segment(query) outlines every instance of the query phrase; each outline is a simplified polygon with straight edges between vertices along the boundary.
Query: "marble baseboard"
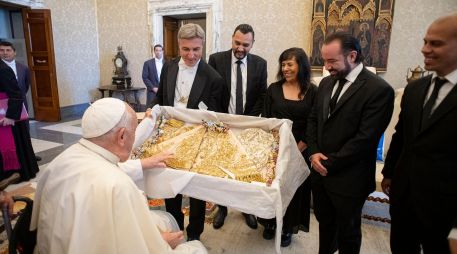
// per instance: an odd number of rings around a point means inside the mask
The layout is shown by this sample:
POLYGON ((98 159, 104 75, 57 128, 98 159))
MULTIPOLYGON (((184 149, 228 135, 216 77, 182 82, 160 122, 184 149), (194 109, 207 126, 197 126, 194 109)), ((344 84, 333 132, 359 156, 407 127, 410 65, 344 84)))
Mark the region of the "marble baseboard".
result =
POLYGON ((62 119, 66 119, 78 117, 82 117, 83 114, 85 110, 89 107, 89 103, 81 103, 83 104, 79 104, 62 107, 60 108, 61 116, 62 119))

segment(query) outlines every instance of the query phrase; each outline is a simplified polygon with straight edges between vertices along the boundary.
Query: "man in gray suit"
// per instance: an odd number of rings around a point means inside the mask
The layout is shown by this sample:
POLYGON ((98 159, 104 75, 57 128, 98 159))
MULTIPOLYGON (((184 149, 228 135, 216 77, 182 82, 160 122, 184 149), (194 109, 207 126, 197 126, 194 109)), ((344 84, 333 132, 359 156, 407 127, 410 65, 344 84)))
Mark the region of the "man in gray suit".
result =
POLYGON ((156 44, 153 48, 154 53, 155 57, 151 59, 144 62, 142 73, 142 78, 147 89, 147 95, 146 106, 151 107, 158 90, 161 72, 164 62, 163 52, 163 48, 161 44, 156 44))
MULTIPOLYGON (((221 109, 224 113, 259 116, 263 109, 263 103, 267 85, 267 62, 262 58, 249 52, 252 48, 254 41, 254 29, 248 24, 241 24, 236 27, 232 37, 232 48, 226 51, 215 53, 210 55, 208 63, 222 76, 225 81, 223 88, 221 103, 221 109)), ((225 218, 227 215, 227 207, 219 205, 218 213, 214 220, 213 227, 217 229, 223 226, 225 218)), ((247 225, 253 229, 257 228, 257 222, 255 216, 243 213, 247 225)))

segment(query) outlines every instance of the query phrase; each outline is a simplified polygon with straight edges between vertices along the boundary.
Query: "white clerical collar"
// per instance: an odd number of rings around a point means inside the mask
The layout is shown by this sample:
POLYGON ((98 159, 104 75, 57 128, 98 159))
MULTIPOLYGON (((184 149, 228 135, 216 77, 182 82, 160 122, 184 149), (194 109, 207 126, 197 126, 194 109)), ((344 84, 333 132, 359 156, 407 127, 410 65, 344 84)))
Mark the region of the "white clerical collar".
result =
POLYGON ((199 63, 201 60, 200 58, 194 66, 187 66, 184 61, 182 57, 181 58, 178 64, 179 66, 179 70, 188 70, 186 69, 192 70, 196 70, 198 67, 199 63))
POLYGON ((232 51, 232 55, 231 59, 232 65, 237 64, 235 63, 239 60, 241 60, 241 61, 245 66, 247 63, 247 53, 246 56, 242 59, 235 58, 237 57, 234 54, 233 49, 232 51))
POLYGON ((82 138, 79 141, 79 143, 88 149, 100 155, 109 161, 114 164, 117 164, 120 160, 120 158, 111 152, 104 148, 86 139, 82 138))
MULTIPOLYGON (((445 78, 446 80, 454 85, 456 85, 457 83, 457 69, 455 69, 455 70, 443 77, 440 78, 445 78)), ((434 72, 432 78, 433 81, 435 79, 439 76, 435 73, 437 72, 434 72)))
POLYGON ((356 79, 363 69, 363 63, 359 63, 346 77, 345 79, 350 82, 353 83, 356 79))

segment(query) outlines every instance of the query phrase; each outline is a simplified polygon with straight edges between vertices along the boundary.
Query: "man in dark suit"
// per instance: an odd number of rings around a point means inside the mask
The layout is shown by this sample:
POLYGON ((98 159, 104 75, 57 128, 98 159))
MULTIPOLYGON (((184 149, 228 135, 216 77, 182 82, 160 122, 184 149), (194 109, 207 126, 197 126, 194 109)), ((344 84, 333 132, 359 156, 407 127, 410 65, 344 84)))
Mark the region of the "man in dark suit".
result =
MULTIPOLYGON (((210 110, 215 111, 220 111, 220 100, 223 81, 219 74, 210 66, 201 59, 205 34, 202 28, 198 25, 190 23, 181 27, 178 32, 178 42, 180 57, 165 63, 163 68, 158 91, 154 103, 164 106, 171 106, 185 108, 198 109, 202 103, 210 110)), ((189 224, 187 228, 187 234, 188 240, 199 240, 200 236, 204 229, 205 209, 205 202, 194 198, 190 198, 190 209, 189 224)), ((166 206, 166 210, 174 216, 182 231, 184 228, 184 216, 181 210, 182 195, 180 194, 173 198, 165 200, 166 206)))
POLYGON ((391 232, 391 249, 393 253, 420 253, 421 248, 424 253, 449 253, 447 237, 457 216, 457 73, 457 13, 437 19, 431 24, 426 33, 422 50, 424 57, 425 69, 434 73, 410 83, 405 88, 401 104, 401 111, 384 165, 382 187, 384 192, 390 196, 391 232))
POLYGON ((394 97, 394 91, 387 82, 369 71, 362 64, 363 58, 359 41, 351 35, 340 33, 334 33, 326 38, 322 47, 321 52, 325 67, 330 72, 331 76, 325 78, 321 81, 313 108, 308 120, 307 137, 312 167, 311 180, 314 208, 314 212, 319 223, 319 253, 333 253, 338 249, 340 253, 359 253, 361 244, 361 213, 365 200, 371 192, 375 191, 375 171, 378 141, 389 122, 393 111, 394 97))
POLYGON ((19 87, 21 90, 24 101, 27 110, 28 112, 28 107, 26 97, 26 95, 30 87, 30 75, 29 68, 25 65, 16 61, 15 59, 16 53, 15 49, 12 43, 5 41, 0 41, 0 58, 12 69, 15 74, 19 87))
POLYGON ((142 78, 145 85, 147 89, 147 94, 146 107, 152 107, 152 103, 158 90, 161 73, 162 68, 164 63, 163 52, 163 48, 161 44, 156 44, 153 48, 153 50, 155 57, 151 59, 144 62, 142 73, 142 78))
MULTIPOLYGON (((263 109, 263 103, 267 85, 267 64, 264 59, 256 55, 249 53, 254 43, 254 30, 249 24, 241 24, 235 28, 232 38, 232 48, 227 51, 212 54, 209 58, 209 64, 222 76, 225 81, 221 102, 222 112, 233 114, 259 116, 263 109), (238 84, 241 89, 236 89, 238 84), (238 69, 240 72, 238 77, 238 69)), ((219 205, 219 209, 212 226, 217 229, 223 226, 225 218, 227 214, 227 207, 219 205)), ((257 222, 255 216, 243 213, 245 217, 247 225, 253 229, 257 228, 257 222)))

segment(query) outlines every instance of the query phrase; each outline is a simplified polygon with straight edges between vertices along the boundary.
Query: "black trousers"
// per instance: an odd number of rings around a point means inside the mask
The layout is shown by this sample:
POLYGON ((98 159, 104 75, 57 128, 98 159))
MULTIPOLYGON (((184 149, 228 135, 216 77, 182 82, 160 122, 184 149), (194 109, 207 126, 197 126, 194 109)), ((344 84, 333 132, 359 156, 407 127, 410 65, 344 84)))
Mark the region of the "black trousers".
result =
POLYGON ((362 237, 361 230, 361 213, 366 197, 347 197, 328 192, 325 187, 321 178, 312 180, 312 189, 314 209, 315 216, 319 223, 319 254, 328 254, 333 253, 338 250, 340 254, 353 253, 359 253, 360 251, 362 237))
MULTIPOLYGON (((190 200, 190 208, 189 223, 186 229, 187 233, 187 236, 195 238, 200 236, 204 229, 206 202, 198 199, 193 198, 189 198, 190 200)), ((182 211, 182 195, 178 194, 175 198, 165 199, 166 209, 176 220, 181 230, 184 230, 184 215, 182 211)))
MULTIPOLYGON (((391 236, 390 238, 391 250, 393 254, 402 253, 420 253, 421 248, 424 254, 433 253, 450 253, 447 237, 452 227, 454 219, 457 213, 453 204, 455 200, 449 200, 447 207, 436 207, 438 214, 432 218, 420 219, 418 213, 421 204, 413 201, 409 195, 408 196, 396 201, 390 205, 391 223, 391 236)), ((427 202, 425 200, 421 202, 427 202)), ((439 200, 438 196, 436 199, 439 200)))

